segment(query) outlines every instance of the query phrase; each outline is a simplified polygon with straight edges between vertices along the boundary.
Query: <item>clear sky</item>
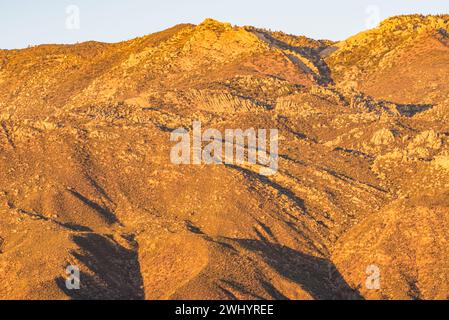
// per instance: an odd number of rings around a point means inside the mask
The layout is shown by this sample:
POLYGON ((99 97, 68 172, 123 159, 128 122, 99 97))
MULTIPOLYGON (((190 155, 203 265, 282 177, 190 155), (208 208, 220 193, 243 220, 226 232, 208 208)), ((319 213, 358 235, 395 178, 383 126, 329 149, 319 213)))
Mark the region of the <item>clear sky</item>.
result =
POLYGON ((109 42, 116 42, 159 31, 179 23, 198 23, 208 17, 238 25, 252 25, 320 39, 340 40, 372 26, 379 20, 393 15, 411 13, 449 13, 449 0, 262 0, 82 0, 0 0, 0 49, 22 48, 31 45, 47 43, 72 43, 93 40, 109 42))

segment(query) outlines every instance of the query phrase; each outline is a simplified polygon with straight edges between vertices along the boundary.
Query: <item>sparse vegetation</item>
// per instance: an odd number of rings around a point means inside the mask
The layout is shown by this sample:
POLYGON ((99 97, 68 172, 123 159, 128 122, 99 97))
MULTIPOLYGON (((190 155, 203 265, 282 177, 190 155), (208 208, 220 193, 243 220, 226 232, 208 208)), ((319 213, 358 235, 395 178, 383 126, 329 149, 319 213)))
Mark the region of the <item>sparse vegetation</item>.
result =
POLYGON ((90 42, 73 45, 43 45, 21 50, 0 50, 0 299, 200 299, 437 299, 449 296, 449 252, 447 248, 449 219, 448 118, 449 16, 413 16, 389 18, 377 28, 336 43, 250 27, 239 27, 209 19, 199 25, 179 25, 165 31, 115 44, 90 42), (279 130, 279 173, 269 177, 259 175, 257 168, 243 165, 211 166, 175 166, 169 160, 171 130, 190 127, 197 119, 210 128, 275 128, 279 130), (64 270, 68 264, 78 265, 82 272, 81 291, 67 291, 64 285, 64 270), (367 265, 378 265, 382 279, 380 290, 370 290, 365 286, 367 265))

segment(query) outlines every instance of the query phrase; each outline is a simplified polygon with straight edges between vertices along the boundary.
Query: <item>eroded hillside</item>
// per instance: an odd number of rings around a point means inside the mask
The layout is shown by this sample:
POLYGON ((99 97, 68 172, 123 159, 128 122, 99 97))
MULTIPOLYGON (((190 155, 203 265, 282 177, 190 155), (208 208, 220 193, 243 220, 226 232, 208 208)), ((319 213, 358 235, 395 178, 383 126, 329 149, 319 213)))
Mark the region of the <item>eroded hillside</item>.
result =
POLYGON ((400 16, 385 21, 380 27, 339 43, 320 41, 252 27, 236 27, 209 19, 199 25, 179 25, 162 32, 116 44, 86 43, 74 45, 45 45, 22 50, 0 50, 0 298, 55 299, 278 299, 449 298, 446 235, 449 181, 449 138, 447 97, 449 16, 400 16), (174 165, 170 160, 170 133, 179 127, 191 130, 193 121, 201 121, 203 127, 224 131, 229 128, 275 128, 279 130, 279 170, 274 176, 260 176, 258 167, 250 164, 216 165, 174 165), (65 286, 65 268, 72 264, 81 269, 81 289, 70 291, 65 286), (373 264, 380 269, 380 288, 366 288, 367 268, 373 264))

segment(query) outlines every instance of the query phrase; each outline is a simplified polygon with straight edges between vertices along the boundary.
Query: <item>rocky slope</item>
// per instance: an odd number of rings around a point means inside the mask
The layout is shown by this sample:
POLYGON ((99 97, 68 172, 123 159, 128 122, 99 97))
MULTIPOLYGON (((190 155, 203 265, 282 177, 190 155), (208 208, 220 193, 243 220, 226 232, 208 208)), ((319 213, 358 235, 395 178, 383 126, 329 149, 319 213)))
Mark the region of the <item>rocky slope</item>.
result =
POLYGON ((86 43, 74 45, 44 45, 22 50, 0 50, 0 299, 293 299, 447 299, 446 233, 449 181, 449 138, 447 96, 449 16, 401 16, 386 20, 379 28, 359 34, 343 42, 320 41, 252 27, 236 27, 209 19, 198 25, 179 25, 162 32, 116 44, 86 43), (204 128, 215 128, 222 132, 228 128, 277 128, 279 132, 279 172, 269 177, 260 175, 257 167, 244 164, 212 166, 178 166, 170 163, 170 132, 179 127, 189 128, 199 119, 204 128), (81 269, 81 290, 68 290, 65 285, 65 267, 74 264, 81 269), (373 289, 366 286, 368 267, 375 265, 380 273, 380 286, 373 289))

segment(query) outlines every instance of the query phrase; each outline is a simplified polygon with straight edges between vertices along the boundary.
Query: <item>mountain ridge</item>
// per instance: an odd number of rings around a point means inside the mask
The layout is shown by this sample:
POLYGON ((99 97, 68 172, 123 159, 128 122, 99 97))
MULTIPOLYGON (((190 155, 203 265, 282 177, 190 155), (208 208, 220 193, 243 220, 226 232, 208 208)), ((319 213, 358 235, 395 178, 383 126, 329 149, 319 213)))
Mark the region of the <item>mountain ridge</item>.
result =
POLYGON ((294 36, 253 27, 239 27, 209 19, 198 25, 184 24, 154 34, 114 44, 91 42, 74 45, 45 45, 22 50, 0 51, 0 271, 0 298, 9 299, 446 299, 447 295, 447 254, 447 197, 449 190, 449 110, 447 106, 449 55, 440 25, 448 26, 449 16, 424 17, 414 15, 387 19, 381 26, 339 43, 294 36), (279 132, 279 170, 274 176, 261 176, 257 167, 247 163, 228 165, 176 165, 170 162, 171 132, 181 127, 190 130, 194 121, 223 133, 228 128, 276 128, 279 132), (81 272, 81 290, 74 292, 65 287, 66 267, 77 266, 81 272), (367 288, 367 269, 380 271, 380 288, 367 288))

